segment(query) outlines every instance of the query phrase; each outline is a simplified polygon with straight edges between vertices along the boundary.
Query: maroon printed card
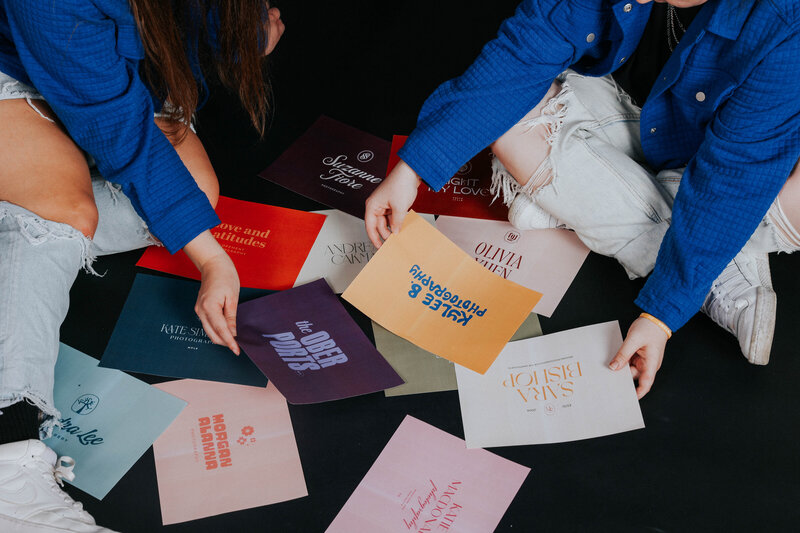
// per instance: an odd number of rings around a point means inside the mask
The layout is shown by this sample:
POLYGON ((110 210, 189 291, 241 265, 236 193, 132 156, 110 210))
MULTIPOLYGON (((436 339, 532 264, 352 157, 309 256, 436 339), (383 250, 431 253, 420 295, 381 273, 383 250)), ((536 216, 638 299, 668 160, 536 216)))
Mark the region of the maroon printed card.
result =
POLYGON ((347 312, 323 278, 311 283, 247 302, 239 306, 237 321, 237 340, 242 349, 286 398, 290 404, 303 404, 330 401, 384 390, 405 383, 376 349, 347 312))
POLYGON ((325 116, 321 116, 298 140, 271 165, 260 173, 260 177, 328 206, 363 219, 365 200, 385 177, 390 147, 387 141, 325 116))
MULTIPOLYGON (((456 216, 471 218, 507 221, 508 209, 499 198, 493 201, 494 195, 490 193, 492 171, 491 166, 492 155, 488 148, 478 154, 463 166, 438 192, 434 191, 423 182, 419 186, 416 200, 411 208, 415 211, 421 213, 456 216)), ((408 137, 395 135, 392 142, 387 175, 400 160, 398 153, 408 137)))

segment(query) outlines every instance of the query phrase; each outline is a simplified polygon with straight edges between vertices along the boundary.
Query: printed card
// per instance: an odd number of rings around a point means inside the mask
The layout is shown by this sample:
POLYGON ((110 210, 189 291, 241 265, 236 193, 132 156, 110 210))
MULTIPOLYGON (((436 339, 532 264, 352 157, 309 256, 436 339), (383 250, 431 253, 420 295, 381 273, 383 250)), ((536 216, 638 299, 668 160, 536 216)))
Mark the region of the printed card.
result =
POLYGON ((325 533, 378 532, 419 532, 450 531, 462 533, 488 533, 493 532, 530 471, 527 467, 522 466, 484 450, 466 450, 464 441, 410 416, 407 416, 325 533))
MULTIPOLYGON (((294 285, 302 285, 324 277, 335 293, 340 294, 345 290, 377 250, 372 244, 367 236, 363 220, 338 210, 326 210, 316 212, 327 216, 325 222, 294 285)), ((424 215, 431 224, 434 220, 432 215, 424 215)))
POLYGON ((500 276, 541 293, 542 297, 533 309, 535 313, 550 317, 580 269, 589 251, 573 232, 559 229, 519 231, 508 222, 480 220, 458 217, 440 216, 436 221, 436 228, 488 270, 500 276))
MULTIPOLYGON (((324 215, 233 199, 220 196, 216 211, 222 223, 210 231, 232 259, 239 275, 241 286, 262 289, 280 290, 292 287, 303 264, 325 220, 324 215)), ((172 256, 164 247, 151 246, 147 249, 138 262, 137 266, 199 280, 200 273, 182 250, 172 256)))
MULTIPOLYGON (((385 390, 386 397, 452 390, 457 390, 457 384, 454 363, 433 354, 420 348, 373 322, 373 332, 377 349, 405 381, 405 384, 385 390)), ((537 315, 532 312, 511 339, 512 341, 537 336, 542 334, 537 315)))
POLYGON ((153 446, 163 525, 167 525, 275 503, 302 497, 308 495, 286 401, 272 384, 262 388, 193 380, 181 380, 160 384, 155 387, 188 401, 188 406, 153 446))
POLYGON ((75 459, 75 479, 72 484, 98 499, 103 499, 107 494, 180 413, 186 407, 186 402, 151 386, 118 370, 99 368, 97 360, 61 343, 55 370, 54 400, 56 408, 61 412, 60 427, 54 427, 52 437, 43 441, 60 456, 68 456, 75 459))
MULTIPOLYGON (((508 220, 508 209, 499 198, 494 201, 494 194, 490 193, 492 171, 491 167, 492 155, 489 149, 485 149, 468 162, 437 192, 427 186, 424 182, 419 185, 416 199, 411 208, 417 212, 504 221, 508 220)), ((392 140, 391 151, 387 173, 391 171, 400 159, 397 153, 405 143, 407 136, 399 136, 395 135, 392 140)))
POLYGON ((385 177, 390 147, 389 142, 325 116, 321 116, 299 139, 270 166, 258 175, 263 178, 311 199, 359 218, 363 219, 366 199, 385 177))
POLYGON ((237 340, 244 351, 287 399, 291 404, 305 404, 335 400, 380 391, 403 383, 402 379, 385 360, 350 316, 324 279, 254 300, 239 306, 237 321, 237 340))
POLYGON ((411 210, 406 217, 401 231, 388 239, 344 293, 343 297, 380 325, 426 350, 480 373, 485 372, 537 303, 541 294, 504 279, 489 272, 418 215, 411 210))
MULTIPOLYGON (((213 344, 206 334, 199 319, 193 311, 199 288, 199 282, 142 274, 138 274, 134 282, 99 366, 161 376, 212 380, 264 387, 268 381, 255 365, 245 355, 235 356, 229 348, 213 344)), ((240 300, 262 296, 270 291, 251 289, 241 289, 240 300)))
POLYGON ((473 448, 565 442, 613 434, 643 428, 643 421, 630 372, 626 369, 614 372, 607 367, 623 342, 618 323, 614 321, 509 343, 486 374, 480 375, 467 369, 457 367, 456 372, 467 446, 473 448))

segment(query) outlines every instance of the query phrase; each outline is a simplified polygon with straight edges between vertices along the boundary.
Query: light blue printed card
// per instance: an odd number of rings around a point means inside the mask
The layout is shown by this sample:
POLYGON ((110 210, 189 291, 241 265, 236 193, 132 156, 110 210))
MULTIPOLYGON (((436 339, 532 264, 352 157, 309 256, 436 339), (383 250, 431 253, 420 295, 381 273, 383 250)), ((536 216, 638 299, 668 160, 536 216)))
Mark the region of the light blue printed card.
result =
POLYGON ((61 413, 61 427, 56 427, 51 438, 44 441, 60 456, 71 456, 75 461, 75 479, 71 484, 101 500, 172 422, 187 404, 182 400, 149 385, 118 370, 97 367, 99 361, 62 343, 55 369, 54 403, 61 413))

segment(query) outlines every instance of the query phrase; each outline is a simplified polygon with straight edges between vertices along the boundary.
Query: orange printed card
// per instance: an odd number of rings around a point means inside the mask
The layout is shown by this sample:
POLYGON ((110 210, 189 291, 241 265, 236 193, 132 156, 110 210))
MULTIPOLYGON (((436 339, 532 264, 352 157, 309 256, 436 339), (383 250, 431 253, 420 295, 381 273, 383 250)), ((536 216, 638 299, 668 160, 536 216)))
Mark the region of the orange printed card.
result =
POLYGON ((401 231, 388 239, 343 294, 344 298, 380 325, 422 348, 481 374, 486 371, 541 297, 539 293, 490 273, 416 213, 411 210, 406 217, 401 231))
MULTIPOLYGON (((292 287, 325 221, 324 215, 239 200, 220 196, 216 211, 222 223, 210 231, 230 256, 236 267, 243 287, 262 289, 281 290, 292 287)), ((172 255, 163 247, 149 247, 138 262, 138 266, 195 279, 200 279, 199 272, 182 250, 172 255)))

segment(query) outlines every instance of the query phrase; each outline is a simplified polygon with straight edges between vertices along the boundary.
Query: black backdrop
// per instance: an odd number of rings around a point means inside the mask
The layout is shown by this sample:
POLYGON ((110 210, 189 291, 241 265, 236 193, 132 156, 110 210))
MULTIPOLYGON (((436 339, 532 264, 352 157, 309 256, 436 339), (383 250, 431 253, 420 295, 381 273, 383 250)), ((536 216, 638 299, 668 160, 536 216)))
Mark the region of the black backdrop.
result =
MULTIPOLYGON (((700 314, 671 339, 653 391, 641 403, 646 429, 614 436, 564 444, 499 448, 492 451, 533 469, 499 526, 497 531, 694 531, 795 530, 800 515, 799 392, 800 361, 795 344, 800 305, 794 300, 800 292, 800 256, 771 256, 774 284, 779 294, 778 319, 771 363, 762 369, 746 363, 734 338, 700 314)), ((255 176, 295 140, 322 113, 385 138, 411 131, 423 100, 439 83, 462 72, 514 8, 515 0, 480 2, 474 0, 294 2, 279 2, 287 30, 271 61, 276 100, 273 124, 264 140, 258 140, 232 97, 217 88, 199 115, 199 132, 220 178, 222 195, 310 211, 323 207, 266 182, 255 176)), ((146 453, 102 502, 72 487, 67 488, 105 526, 125 532, 178 531, 194 532, 259 531, 315 533, 325 531, 407 413, 463 439, 457 392, 386 398, 382 393, 317 405, 289 406, 309 493, 306 498, 167 527, 162 527, 152 449, 146 453)), ((62 341, 100 359, 137 270, 134 265, 141 251, 99 259, 96 267, 105 277, 80 276, 73 289, 71 309, 62 330, 62 341)), ((613 260, 591 254, 552 319, 541 319, 545 333, 617 319, 624 331, 638 313, 632 302, 642 282, 631 282, 613 260)), ((369 322, 354 312, 363 327, 369 322)), ((160 379, 139 375, 151 383, 160 379)))

